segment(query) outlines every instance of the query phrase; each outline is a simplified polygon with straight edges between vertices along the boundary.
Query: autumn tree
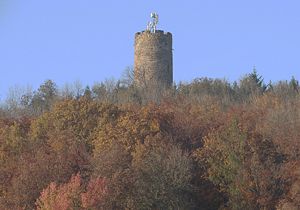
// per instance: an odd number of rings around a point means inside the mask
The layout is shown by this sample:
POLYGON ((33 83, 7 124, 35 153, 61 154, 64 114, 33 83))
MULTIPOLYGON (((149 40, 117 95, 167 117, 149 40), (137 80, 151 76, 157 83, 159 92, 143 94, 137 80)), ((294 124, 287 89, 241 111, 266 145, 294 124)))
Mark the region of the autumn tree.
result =
POLYGON ((264 81, 263 77, 259 75, 254 66, 253 72, 245 76, 239 81, 238 85, 235 90, 237 94, 237 100, 244 102, 245 101, 251 101, 251 97, 260 95, 264 93, 267 89, 268 87, 264 82, 264 81))
POLYGON ((52 181, 47 188, 43 189, 40 196, 35 203, 38 210, 46 210, 53 209, 58 210, 81 209, 98 210, 105 209, 103 205, 105 198, 108 193, 107 183, 105 179, 101 178, 94 178, 89 181, 86 187, 84 181, 79 174, 72 176, 70 180, 66 183, 60 185, 52 181))
POLYGON ((191 209, 193 206, 190 195, 192 194, 191 177, 192 179, 192 165, 188 155, 183 152, 180 148, 175 145, 162 143, 161 139, 152 140, 149 137, 144 144, 139 144, 133 156, 132 168, 134 180, 133 187, 131 191, 132 193, 128 199, 128 204, 130 209, 191 209))
POLYGON ((51 80, 47 80, 42 84, 41 84, 37 91, 35 91, 32 93, 27 93, 22 96, 21 104, 23 105, 25 109, 30 110, 31 114, 34 115, 38 115, 44 112, 45 111, 49 111, 52 106, 57 99, 58 97, 58 89, 56 84, 51 80))

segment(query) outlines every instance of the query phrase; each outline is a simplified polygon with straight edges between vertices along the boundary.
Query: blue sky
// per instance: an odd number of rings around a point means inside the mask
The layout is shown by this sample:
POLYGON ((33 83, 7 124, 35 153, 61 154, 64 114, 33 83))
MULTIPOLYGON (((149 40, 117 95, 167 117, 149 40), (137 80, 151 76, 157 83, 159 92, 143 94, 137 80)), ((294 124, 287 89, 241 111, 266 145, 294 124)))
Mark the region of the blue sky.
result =
POLYGON ((173 33, 174 63, 174 81, 189 81, 197 77, 225 78, 230 81, 237 80, 243 75, 251 72, 255 64, 259 74, 263 76, 267 82, 290 79, 293 75, 300 80, 300 0, 225 0, 188 0, 184 1, 170 0, 154 0, 150 1, 136 0, 108 0, 0 0, 0 99, 4 98, 9 88, 17 84, 21 86, 31 85, 35 89, 46 79, 53 79, 59 86, 79 80, 85 85, 91 85, 95 82, 114 77, 118 79, 126 67, 133 65, 133 45, 135 32, 144 30, 149 19, 150 12, 155 11, 159 14, 160 20, 158 28, 173 33))

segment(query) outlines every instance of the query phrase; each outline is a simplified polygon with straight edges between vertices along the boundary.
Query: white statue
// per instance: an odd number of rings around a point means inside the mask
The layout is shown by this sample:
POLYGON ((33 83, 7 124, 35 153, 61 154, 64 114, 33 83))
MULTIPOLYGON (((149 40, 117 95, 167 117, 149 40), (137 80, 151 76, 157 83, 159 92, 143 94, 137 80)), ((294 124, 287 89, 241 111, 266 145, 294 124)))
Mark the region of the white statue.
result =
POLYGON ((155 33, 157 24, 158 24, 158 14, 153 12, 154 13, 150 13, 152 14, 150 15, 152 19, 152 21, 149 21, 147 25, 147 31, 150 31, 151 33, 155 33))

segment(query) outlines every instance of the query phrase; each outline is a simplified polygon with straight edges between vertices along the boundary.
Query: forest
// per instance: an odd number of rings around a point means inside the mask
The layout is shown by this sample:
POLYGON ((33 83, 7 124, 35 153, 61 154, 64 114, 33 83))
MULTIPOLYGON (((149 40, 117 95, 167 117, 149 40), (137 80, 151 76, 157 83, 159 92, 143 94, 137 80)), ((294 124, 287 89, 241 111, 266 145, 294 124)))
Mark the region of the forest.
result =
POLYGON ((264 79, 255 70, 235 82, 229 82, 223 79, 197 78, 190 82, 175 84, 167 90, 148 88, 140 89, 134 86, 130 72, 118 81, 106 80, 89 87, 83 87, 77 82, 60 88, 51 80, 47 80, 36 89, 20 92, 11 90, 2 104, 0 110, 0 209, 6 210, 145 210, 149 209, 158 210, 243 210, 274 209, 287 210, 300 209, 300 88, 298 80, 293 77, 289 80, 265 83, 264 79))

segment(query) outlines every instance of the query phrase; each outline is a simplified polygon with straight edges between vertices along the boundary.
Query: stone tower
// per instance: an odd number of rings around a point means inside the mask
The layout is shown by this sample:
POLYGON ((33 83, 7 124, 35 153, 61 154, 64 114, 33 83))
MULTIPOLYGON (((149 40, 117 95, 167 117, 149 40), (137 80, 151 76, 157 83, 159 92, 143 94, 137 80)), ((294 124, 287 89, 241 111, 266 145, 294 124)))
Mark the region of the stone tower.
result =
MULTIPOLYGON (((151 21, 146 30, 135 34, 134 55, 134 76, 135 84, 140 87, 151 87, 166 88, 171 86, 173 82, 173 73, 172 38, 172 34, 168 32, 166 33, 160 30, 156 30, 156 26, 151 25, 151 21)), ((152 18, 152 14, 157 14, 152 12, 151 16, 152 18)))

